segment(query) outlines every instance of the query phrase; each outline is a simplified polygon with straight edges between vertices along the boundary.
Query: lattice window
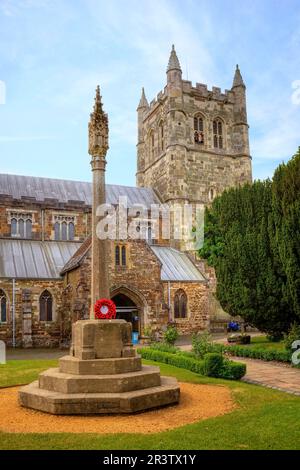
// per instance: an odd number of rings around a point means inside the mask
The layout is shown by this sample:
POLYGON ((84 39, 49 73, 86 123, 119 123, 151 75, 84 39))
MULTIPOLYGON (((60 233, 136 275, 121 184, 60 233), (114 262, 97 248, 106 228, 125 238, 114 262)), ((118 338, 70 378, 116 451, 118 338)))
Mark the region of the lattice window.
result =
POLYGON ((150 161, 152 161, 154 160, 155 150, 155 139, 154 130, 151 130, 150 134, 149 135, 149 157, 150 161))
POLYGON ((69 241, 74 240, 75 236, 75 217, 73 216, 61 215, 55 215, 54 218, 54 239, 58 241, 69 241))
POLYGON ((202 117, 201 116, 197 116, 195 117, 194 118, 194 139, 195 143, 200 144, 204 144, 204 122, 202 117))
POLYGON ((40 321, 45 321, 49 322, 53 320, 53 299, 51 294, 48 290, 44 290, 40 296, 39 305, 40 303, 40 321))
POLYGON ((3 323, 7 322, 7 299, 6 295, 4 291, 0 289, 0 322, 3 323))
POLYGON ((160 150, 162 153, 165 149, 165 145, 164 140, 165 139, 164 132, 164 123, 162 122, 160 122, 159 129, 159 134, 160 146, 160 150))
POLYGON ((115 265, 117 266, 121 266, 125 267, 127 264, 127 253, 126 246, 124 245, 116 245, 115 248, 115 265))
POLYGON ((11 236, 14 237, 31 239, 32 237, 32 213, 23 213, 11 212, 10 214, 11 236))
POLYGON ((219 119, 217 119, 213 121, 213 136, 214 148, 218 148, 221 149, 223 148, 223 125, 221 120, 219 119))
POLYGON ((187 297, 186 293, 182 290, 178 290, 175 294, 174 301, 174 317, 177 318, 186 318, 187 316, 187 297))

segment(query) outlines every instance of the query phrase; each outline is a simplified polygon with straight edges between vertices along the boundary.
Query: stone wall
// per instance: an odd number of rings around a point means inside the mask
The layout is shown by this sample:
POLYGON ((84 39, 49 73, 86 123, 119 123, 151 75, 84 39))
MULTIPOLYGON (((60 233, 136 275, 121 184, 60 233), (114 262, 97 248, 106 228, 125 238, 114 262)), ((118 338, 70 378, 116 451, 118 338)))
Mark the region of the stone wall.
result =
MULTIPOLYGON (((62 302, 62 290, 63 284, 62 280, 54 281, 30 280, 16 280, 15 287, 15 328, 16 345, 20 347, 56 347, 60 344, 61 340, 62 302), (41 322, 39 318, 39 300, 41 293, 46 289, 52 294, 54 303, 53 314, 53 322, 41 322)), ((0 282, 0 288, 5 292, 7 299, 7 323, 0 323, 0 339, 4 340, 8 346, 12 346, 13 328, 12 314, 13 296, 13 288, 12 281, 2 279, 0 282)))
POLYGON ((32 215, 32 240, 54 240, 54 230, 55 216, 74 217, 75 233, 74 241, 82 241, 90 234, 91 220, 91 208, 85 207, 58 204, 51 207, 51 205, 46 205, 36 204, 29 201, 16 201, 0 196, 0 238, 7 237, 11 237, 10 214, 15 213, 21 214, 24 213, 32 215))
MULTIPOLYGON (((176 324, 177 328, 181 334, 190 334, 194 332, 198 332, 208 328, 209 326, 209 287, 208 283, 190 282, 170 282, 170 296, 171 318, 176 324), (175 318, 174 313, 174 299, 175 295, 178 290, 183 290, 187 296, 187 318, 175 318)), ((164 283, 164 292, 165 298, 168 298, 168 292, 169 288, 168 283, 164 283)))

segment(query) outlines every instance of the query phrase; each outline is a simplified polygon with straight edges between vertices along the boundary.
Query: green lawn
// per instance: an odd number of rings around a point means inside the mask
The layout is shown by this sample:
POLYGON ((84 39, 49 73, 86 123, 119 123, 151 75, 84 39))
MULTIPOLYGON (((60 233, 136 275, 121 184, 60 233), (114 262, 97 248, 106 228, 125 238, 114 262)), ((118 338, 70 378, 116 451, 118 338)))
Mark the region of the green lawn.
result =
MULTIPOLYGON (((163 374, 175 376, 181 381, 205 384, 224 384, 231 388, 235 400, 239 406, 238 409, 224 416, 181 427, 174 430, 150 435, 132 434, 119 434, 111 435, 55 433, 47 434, 18 434, 0 433, 0 449, 103 449, 107 450, 116 449, 179 449, 183 450, 198 449, 300 449, 300 398, 269 389, 239 382, 234 382, 203 377, 188 371, 161 363, 160 367, 163 374)), ((34 380, 40 371, 56 364, 56 361, 35 360, 30 361, 11 361, 6 365, 0 365, 0 387, 24 383, 34 380)), ((149 360, 144 362, 150 364, 149 360)))

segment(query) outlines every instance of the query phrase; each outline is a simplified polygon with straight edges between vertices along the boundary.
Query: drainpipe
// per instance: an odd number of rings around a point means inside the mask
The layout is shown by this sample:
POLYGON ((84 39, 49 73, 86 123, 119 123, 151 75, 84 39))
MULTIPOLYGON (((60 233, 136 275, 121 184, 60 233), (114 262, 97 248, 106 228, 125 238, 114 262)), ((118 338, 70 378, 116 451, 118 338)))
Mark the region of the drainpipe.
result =
POLYGON ((15 284, 15 278, 13 278, 12 281, 12 291, 13 289, 12 296, 12 345, 14 349, 16 346, 16 325, 15 306, 15 293, 16 289, 15 284))
POLYGON ((169 280, 168 282, 168 312, 169 322, 173 321, 172 320, 171 313, 171 285, 169 280))
POLYGON ((41 225, 42 236, 41 238, 43 242, 45 238, 44 235, 44 209, 42 209, 41 212, 41 225))

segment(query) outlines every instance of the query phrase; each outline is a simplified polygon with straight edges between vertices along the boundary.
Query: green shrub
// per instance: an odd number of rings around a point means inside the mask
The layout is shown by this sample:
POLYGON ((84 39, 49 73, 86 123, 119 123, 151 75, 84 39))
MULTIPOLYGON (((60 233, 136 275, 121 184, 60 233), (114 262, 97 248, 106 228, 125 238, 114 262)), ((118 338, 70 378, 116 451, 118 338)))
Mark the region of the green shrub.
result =
POLYGON ((151 349, 153 349, 165 352, 176 353, 180 351, 179 348, 165 342, 154 342, 156 343, 151 343, 151 349))
POLYGON ((223 366, 223 370, 222 368, 221 374, 222 378, 232 380, 238 380, 242 378, 246 373, 246 364, 225 360, 223 366))
POLYGON ((196 356, 202 359, 204 358, 205 354, 212 352, 214 352, 214 346, 210 335, 208 332, 204 332, 200 334, 194 334, 192 337, 192 350, 196 356))
POLYGON ((138 349, 138 353, 145 359, 163 363, 186 369, 201 375, 206 375, 216 373, 216 369, 219 370, 218 375, 211 375, 209 376, 235 380, 239 379, 246 373, 246 365, 226 360, 225 362, 221 354, 207 354, 205 360, 199 360, 190 353, 180 351, 175 353, 166 352, 150 348, 138 349))
POLYGON ((164 334, 164 341, 169 344, 171 345, 175 345, 174 344, 177 339, 179 335, 177 330, 175 326, 168 326, 168 327, 164 334))
POLYGON ((206 353, 204 357, 204 375, 211 377, 220 377, 221 375, 223 365, 224 361, 222 354, 218 353, 206 353))
POLYGON ((294 341, 299 340, 300 340, 300 325, 296 323, 294 323, 291 327, 287 335, 285 335, 284 340, 285 347, 287 351, 292 352, 292 345, 294 341))

